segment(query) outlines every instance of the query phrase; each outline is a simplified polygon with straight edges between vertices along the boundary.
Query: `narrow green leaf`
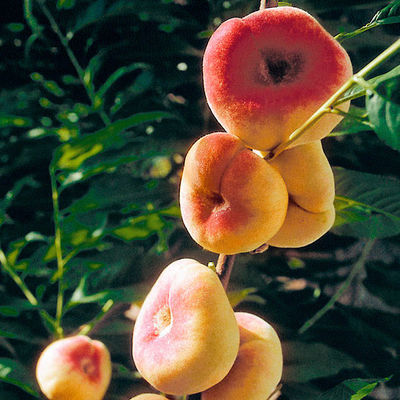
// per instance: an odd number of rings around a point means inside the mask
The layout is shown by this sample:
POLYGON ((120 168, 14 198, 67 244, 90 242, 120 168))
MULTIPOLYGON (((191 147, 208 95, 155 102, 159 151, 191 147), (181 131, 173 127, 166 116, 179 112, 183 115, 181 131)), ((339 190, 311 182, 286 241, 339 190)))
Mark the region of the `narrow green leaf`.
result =
POLYGON ((102 129, 92 134, 81 137, 69 143, 64 144, 57 149, 53 161, 53 165, 61 169, 68 170, 76 170, 88 159, 110 148, 119 148, 124 145, 126 141, 120 134, 125 130, 146 122, 167 118, 173 118, 172 114, 160 111, 155 111, 151 112, 146 112, 135 114, 133 116, 117 121, 102 129))
POLYGON ((336 187, 336 203, 335 203, 337 214, 335 225, 333 232, 341 235, 372 239, 388 237, 396 235, 400 232, 400 183, 397 179, 377 175, 348 170, 341 168, 334 168, 335 181, 336 187))
POLYGON ((113 73, 112 73, 106 81, 98 90, 96 94, 98 97, 103 98, 106 93, 111 86, 119 79, 125 75, 138 69, 141 69, 148 68, 148 65, 144 63, 134 63, 130 65, 122 67, 118 69, 113 73))
POLYGON ((37 390, 33 379, 30 377, 29 373, 22 364, 17 361, 13 359, 7 358, 0 358, 0 381, 14 385, 18 387, 36 398, 41 398, 37 390))
POLYGON ((317 400, 360 400, 372 393, 378 384, 386 382, 391 379, 390 378, 376 379, 353 379, 347 380, 343 382, 326 392, 319 396, 318 396, 317 400))

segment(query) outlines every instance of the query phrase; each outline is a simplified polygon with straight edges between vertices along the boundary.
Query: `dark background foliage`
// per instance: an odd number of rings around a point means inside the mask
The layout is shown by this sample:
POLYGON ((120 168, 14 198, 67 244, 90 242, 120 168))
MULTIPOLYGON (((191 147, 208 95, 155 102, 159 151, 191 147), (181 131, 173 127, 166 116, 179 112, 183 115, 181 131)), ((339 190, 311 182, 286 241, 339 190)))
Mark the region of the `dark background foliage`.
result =
MULTIPOLYGON (((201 62, 208 37, 223 20, 258 10, 257 0, 99 0, 17 1, 5 0, 0 17, 0 235, 2 268, 0 278, 0 398, 26 399, 40 396, 33 377, 36 359, 54 332, 54 321, 38 318, 40 309, 55 317, 59 278, 54 237, 58 219, 65 265, 63 284, 65 305, 62 323, 65 334, 73 333, 98 314, 108 299, 115 301, 112 309, 90 334, 105 342, 112 353, 113 381, 105 399, 127 399, 148 387, 136 374, 129 350, 135 310, 159 272, 171 261, 188 256, 203 262, 216 261, 217 256, 198 248, 181 224, 177 196, 182 163, 187 149, 200 135, 221 129, 207 106, 202 87, 201 62), (21 277, 40 304, 29 303, 6 269, 21 277), (59 193, 59 215, 54 214, 50 172, 59 193)), ((370 399, 399 399, 400 303, 399 187, 400 161, 396 136, 376 123, 374 131, 366 125, 365 106, 370 113, 369 122, 378 109, 361 98, 354 101, 352 111, 359 119, 347 119, 322 143, 332 166, 343 167, 335 172, 339 194, 359 203, 337 203, 338 217, 336 228, 311 246, 297 250, 272 248, 260 255, 238 255, 230 286, 235 298, 243 300, 236 308, 255 312, 274 324, 283 342, 285 362, 281 400, 313 399, 343 381, 351 378, 373 379, 393 377, 370 393, 370 399), (347 290, 317 322, 302 329, 303 324, 325 306, 352 271, 356 272, 347 290), (374 208, 362 206, 355 189, 365 192, 376 184, 377 197, 366 197, 374 208)), ((370 21, 377 11, 387 6, 388 1, 303 1, 292 3, 310 12, 334 35, 355 30, 370 21)), ((343 41, 357 72, 399 37, 399 23, 395 21, 343 41)), ((382 88, 394 109, 398 110, 398 73, 382 88)), ((385 62, 373 75, 382 74, 398 66, 398 55, 385 62)), ((327 398, 350 399, 350 393, 340 388, 340 393, 327 398)))

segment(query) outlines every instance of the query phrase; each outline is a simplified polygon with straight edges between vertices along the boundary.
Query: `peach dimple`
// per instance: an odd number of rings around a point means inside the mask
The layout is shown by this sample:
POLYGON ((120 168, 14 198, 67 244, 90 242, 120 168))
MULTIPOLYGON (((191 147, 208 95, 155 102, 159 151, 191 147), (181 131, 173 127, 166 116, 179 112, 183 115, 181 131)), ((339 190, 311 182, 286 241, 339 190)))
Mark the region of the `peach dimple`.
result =
POLYGON ((180 203, 183 222, 194 240, 207 250, 218 253, 232 254, 250 251, 262 245, 278 231, 282 224, 286 214, 288 198, 286 186, 280 174, 263 159, 245 147, 236 136, 226 133, 213 133, 203 137, 192 146, 186 157, 180 190, 180 203))
MULTIPOLYGON (((304 11, 294 7, 278 7, 257 11, 242 19, 234 18, 223 23, 211 37, 204 54, 203 71, 205 94, 211 109, 218 120, 227 131, 238 136, 250 147, 260 150, 270 150, 286 140, 292 132, 304 123, 352 74, 351 62, 346 52, 330 34, 310 15, 304 11)), ((311 127, 294 145, 301 144, 320 139, 328 134, 343 117, 332 114, 327 114, 311 127)), ((349 102, 339 106, 345 111, 349 108, 349 102)))

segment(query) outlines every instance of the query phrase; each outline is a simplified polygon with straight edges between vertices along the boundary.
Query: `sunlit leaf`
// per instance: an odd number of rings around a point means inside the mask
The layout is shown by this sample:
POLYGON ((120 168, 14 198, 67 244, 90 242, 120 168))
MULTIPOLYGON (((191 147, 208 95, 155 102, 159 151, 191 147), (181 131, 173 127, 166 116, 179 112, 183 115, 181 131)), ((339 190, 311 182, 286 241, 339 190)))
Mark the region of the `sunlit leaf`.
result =
POLYGON ((70 143, 66 143, 57 149, 53 161, 53 165, 59 168, 69 170, 75 170, 81 166, 86 160, 112 147, 119 148, 125 144, 125 140, 121 133, 125 130, 146 122, 167 118, 173 118, 172 114, 160 111, 154 111, 135 114, 133 116, 117 121, 102 129, 92 134, 81 137, 70 143))
POLYGON ((386 378, 382 379, 354 379, 346 380, 327 392, 322 394, 323 395, 318 396, 317 400, 360 400, 368 395, 373 392, 373 391, 379 383, 383 383, 389 380, 391 378, 386 378))

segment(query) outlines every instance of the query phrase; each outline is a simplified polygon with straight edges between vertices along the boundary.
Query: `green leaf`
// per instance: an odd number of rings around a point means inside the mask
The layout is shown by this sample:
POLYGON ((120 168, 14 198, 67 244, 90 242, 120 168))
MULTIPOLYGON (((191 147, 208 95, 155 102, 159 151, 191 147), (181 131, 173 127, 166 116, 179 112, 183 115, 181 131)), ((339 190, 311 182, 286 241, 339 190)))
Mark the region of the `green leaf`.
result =
POLYGON ((119 79, 125 75, 138 69, 143 69, 148 68, 148 65, 144 63, 134 63, 130 65, 122 67, 118 69, 113 73, 109 76, 105 83, 99 88, 96 94, 96 96, 100 98, 104 97, 104 96, 110 87, 119 79))
POLYGON ((340 235, 371 239, 388 237, 396 235, 400 232, 400 182, 393 178, 371 174, 348 170, 341 168, 334 168, 336 191, 336 200, 335 205, 337 212, 335 224, 333 232, 340 235))
POLYGON ((317 400, 360 400, 372 393, 375 388, 378 384, 390 380, 390 378, 385 378, 381 379, 353 379, 347 380, 334 387, 334 388, 324 393, 317 398, 317 400))
POLYGON ((41 398, 37 390, 33 379, 30 377, 29 373, 22 364, 17 361, 13 359, 7 358, 0 358, 0 381, 14 385, 18 387, 36 398, 41 398))
POLYGON ((360 364, 350 356, 324 344, 320 343, 306 343, 298 341, 282 342, 286 354, 284 374, 284 381, 297 382, 307 382, 311 380, 323 377, 334 376, 344 369, 359 368, 360 364))
POLYGON ((366 110, 358 107, 352 106, 346 116, 341 122, 329 136, 330 137, 341 136, 346 135, 368 131, 370 131, 372 128, 367 119, 367 114, 366 110))
POLYGON ((89 2, 89 6, 86 10, 82 10, 79 14, 79 16, 76 20, 75 26, 72 31, 75 32, 87 25, 95 22, 104 16, 105 8, 105 0, 98 0, 93 2, 89 2))
POLYGON ((132 218, 128 220, 128 222, 112 231, 115 236, 126 241, 130 241, 139 239, 143 239, 147 238, 153 234, 158 233, 162 231, 166 225, 162 218, 157 214, 150 214, 132 218))
POLYGON ((76 0, 58 0, 57 3, 57 8, 60 9, 70 9, 74 7, 76 0))
POLYGON ((118 148, 123 146, 126 141, 120 134, 125 130, 146 122, 157 120, 164 118, 173 118, 172 114, 160 111, 138 113, 128 118, 119 120, 92 134, 81 137, 69 143, 64 144, 57 149, 53 161, 53 165, 61 169, 68 170, 76 170, 88 159, 110 148, 118 148))
POLYGON ((29 118, 12 115, 8 115, 0 114, 0 127, 18 127, 22 128, 31 127, 33 123, 31 119, 29 118))
POLYGON ((234 291, 229 291, 227 294, 229 300, 232 307, 233 308, 234 308, 239 304, 244 301, 250 302, 254 302, 260 304, 265 304, 265 300, 260 296, 255 295, 253 294, 257 292, 257 288, 247 288, 243 289, 234 291))
POLYGON ((368 95, 366 99, 366 108, 368 112, 370 122, 373 124, 375 131, 380 139, 382 140, 389 146, 396 150, 400 150, 400 102, 395 102, 393 98, 396 96, 400 87, 400 79, 393 78, 383 83, 376 88, 376 91, 368 95))
POLYGON ((9 23, 7 26, 8 29, 12 32, 17 33, 15 32, 20 32, 24 30, 24 24, 20 23, 9 23))
POLYGON ((0 314, 7 317, 19 317, 22 312, 32 310, 38 308, 32 305, 29 301, 20 298, 8 296, 0 296, 0 314))
POLYGON ((128 287, 116 288, 104 290, 100 292, 89 294, 88 285, 88 281, 90 278, 90 274, 86 274, 81 280, 78 286, 73 293, 65 308, 66 311, 81 304, 95 303, 102 304, 111 299, 115 302, 125 302, 130 303, 138 300, 139 298, 138 293, 134 287, 128 287))

